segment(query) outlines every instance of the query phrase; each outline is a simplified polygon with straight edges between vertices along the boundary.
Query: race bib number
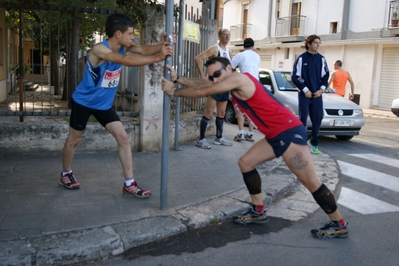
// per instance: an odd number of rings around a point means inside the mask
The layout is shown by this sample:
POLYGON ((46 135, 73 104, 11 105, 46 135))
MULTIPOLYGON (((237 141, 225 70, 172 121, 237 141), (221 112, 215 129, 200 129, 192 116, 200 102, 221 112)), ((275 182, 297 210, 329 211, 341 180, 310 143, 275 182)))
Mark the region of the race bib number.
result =
POLYGON ((104 75, 103 78, 101 85, 101 87, 108 88, 113 88, 118 86, 120 77, 121 69, 120 67, 118 70, 113 71, 109 71, 107 70, 104 75))

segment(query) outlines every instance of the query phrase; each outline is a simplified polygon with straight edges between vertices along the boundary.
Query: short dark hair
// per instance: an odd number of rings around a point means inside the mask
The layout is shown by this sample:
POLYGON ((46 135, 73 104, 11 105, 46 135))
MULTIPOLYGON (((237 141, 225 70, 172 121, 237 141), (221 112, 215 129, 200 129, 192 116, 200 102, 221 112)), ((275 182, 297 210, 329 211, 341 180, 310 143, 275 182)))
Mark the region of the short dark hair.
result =
POLYGON ((226 67, 231 64, 230 63, 229 59, 225 57, 213 57, 209 59, 208 59, 205 64, 205 67, 207 67, 216 63, 219 62, 224 66, 222 67, 226 67))
POLYGON ((336 60, 335 63, 337 66, 342 67, 342 61, 338 60, 336 60))
POLYGON ((320 37, 316 35, 311 35, 307 37, 305 41, 305 47, 307 51, 309 48, 308 44, 310 45, 315 39, 319 39, 321 41, 320 37))
POLYGON ((119 30, 123 33, 130 27, 134 27, 134 24, 131 18, 123 14, 117 13, 108 16, 105 26, 105 31, 108 37, 111 38, 115 33, 115 32, 119 30))

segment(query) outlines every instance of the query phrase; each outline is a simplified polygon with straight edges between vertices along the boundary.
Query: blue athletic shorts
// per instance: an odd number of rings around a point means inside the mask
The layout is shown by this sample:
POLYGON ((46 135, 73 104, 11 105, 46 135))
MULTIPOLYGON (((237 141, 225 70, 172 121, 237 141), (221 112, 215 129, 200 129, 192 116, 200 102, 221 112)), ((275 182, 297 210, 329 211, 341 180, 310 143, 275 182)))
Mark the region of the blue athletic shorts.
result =
POLYGON ((276 158, 280 157, 288 148, 291 143, 292 142, 298 144, 308 145, 307 144, 307 133, 305 128, 302 124, 298 126, 293 128, 285 131, 281 133, 272 139, 267 139, 266 137, 266 140, 272 147, 276 156, 276 158))
POLYGON ((227 92, 219 94, 214 94, 210 96, 216 100, 216 101, 221 102, 228 101, 229 99, 229 93, 231 92, 227 92))
POLYGON ((120 121, 118 114, 111 108, 107 110, 98 110, 89 108, 81 105, 75 102, 72 97, 71 105, 70 126, 71 127, 76 130, 81 131, 85 130, 90 115, 93 115, 104 128, 108 123, 116 121, 120 121))

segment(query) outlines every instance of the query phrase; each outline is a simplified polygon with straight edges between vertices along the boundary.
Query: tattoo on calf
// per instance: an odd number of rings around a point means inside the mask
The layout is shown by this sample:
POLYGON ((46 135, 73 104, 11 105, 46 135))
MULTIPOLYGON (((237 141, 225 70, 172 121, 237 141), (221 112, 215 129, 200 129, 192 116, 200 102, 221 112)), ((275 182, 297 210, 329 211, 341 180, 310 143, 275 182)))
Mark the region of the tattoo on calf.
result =
POLYGON ((291 167, 295 169, 300 170, 304 169, 308 164, 308 162, 303 160, 302 158, 303 156, 301 152, 298 152, 295 156, 289 159, 288 161, 291 167))

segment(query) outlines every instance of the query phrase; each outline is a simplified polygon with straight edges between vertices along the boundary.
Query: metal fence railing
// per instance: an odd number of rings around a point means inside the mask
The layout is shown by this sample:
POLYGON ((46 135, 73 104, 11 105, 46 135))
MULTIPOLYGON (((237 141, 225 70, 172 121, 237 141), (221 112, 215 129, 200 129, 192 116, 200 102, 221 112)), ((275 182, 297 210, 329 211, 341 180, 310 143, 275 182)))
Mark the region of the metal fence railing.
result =
POLYGON ((294 36, 300 36, 304 35, 305 31, 305 28, 306 16, 298 15, 294 16, 284 17, 279 18, 276 20, 276 24, 275 37, 294 36))
POLYGON ((252 24, 246 23, 242 24, 234 25, 230 27, 231 41, 234 41, 243 40, 248 37, 251 37, 252 35, 252 24))

